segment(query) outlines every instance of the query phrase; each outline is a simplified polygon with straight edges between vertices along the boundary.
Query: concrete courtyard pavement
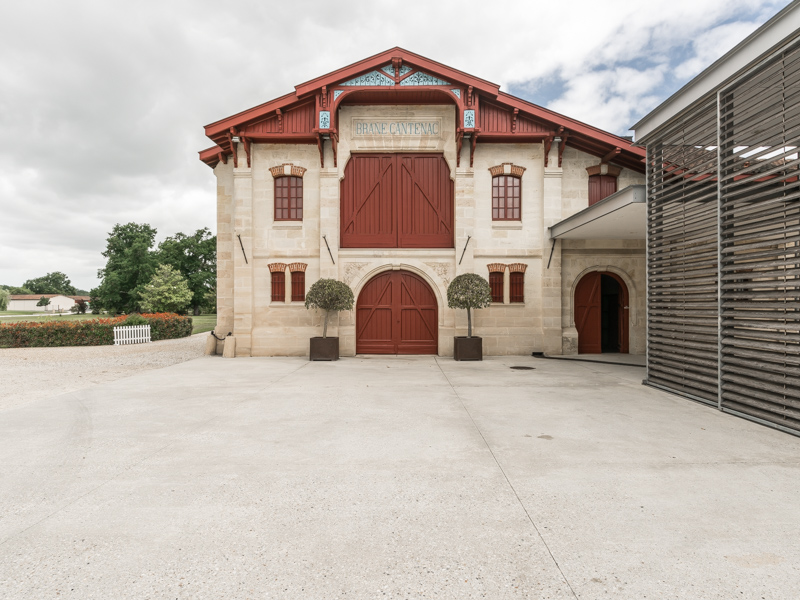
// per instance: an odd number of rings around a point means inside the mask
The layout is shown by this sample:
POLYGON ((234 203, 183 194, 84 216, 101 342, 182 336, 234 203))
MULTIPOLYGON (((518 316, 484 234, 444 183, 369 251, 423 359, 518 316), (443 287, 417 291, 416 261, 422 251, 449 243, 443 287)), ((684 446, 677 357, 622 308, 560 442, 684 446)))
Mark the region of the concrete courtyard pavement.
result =
POLYGON ((641 385, 643 368, 504 356, 470 364, 434 357, 347 358, 335 363, 311 363, 299 358, 233 359, 206 357, 0 411, 0 599, 90 598, 436 598, 791 599, 800 590, 800 440, 641 385))

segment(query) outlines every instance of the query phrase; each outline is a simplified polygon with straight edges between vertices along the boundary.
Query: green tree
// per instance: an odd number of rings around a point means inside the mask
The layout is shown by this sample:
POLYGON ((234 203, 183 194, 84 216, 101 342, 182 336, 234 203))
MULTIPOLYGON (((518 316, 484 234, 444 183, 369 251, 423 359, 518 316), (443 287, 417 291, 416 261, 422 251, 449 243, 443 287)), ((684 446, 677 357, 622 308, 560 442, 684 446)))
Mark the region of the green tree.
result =
POLYGON ((98 270, 98 277, 102 280, 100 286, 90 291, 92 310, 105 310, 115 313, 124 312, 128 313, 138 311, 140 304, 140 296, 145 286, 152 278, 157 266, 156 254, 152 251, 157 230, 146 224, 129 223, 124 225, 116 224, 107 240, 107 248, 102 254, 107 260, 105 268, 98 270))
POLYGON ((49 306, 50 302, 50 299, 46 297, 42 296, 39 301, 38 301, 36 306, 41 306, 45 307, 49 306))
POLYGON ((28 280, 23 283, 23 287, 31 290, 31 294, 62 294, 68 296, 77 294, 76 288, 71 285, 71 281, 64 273, 56 271, 48 274, 44 276, 28 280))
POLYGON ((211 310, 215 304, 208 302, 209 292, 216 296, 216 238, 208 228, 198 229, 193 235, 186 235, 180 232, 166 239, 159 244, 158 251, 158 263, 172 266, 187 280, 189 287, 192 292, 191 306, 195 315, 199 314, 201 310, 211 310))
POLYGON ((3 311, 7 310, 9 298, 11 294, 5 288, 0 288, 0 311, 3 311))
POLYGON ((154 276, 149 283, 145 285, 141 293, 141 304, 146 312, 166 312, 183 313, 192 300, 192 293, 186 280, 177 270, 168 265, 159 265, 154 276))
POLYGON ((448 305, 451 308, 466 309, 468 317, 468 337, 472 338, 472 327, 471 310, 487 307, 491 304, 492 300, 490 286, 487 280, 478 274, 470 273, 464 273, 454 278, 448 287, 447 293, 448 305))
POLYGON ((0 285, 0 287, 8 291, 12 295, 31 295, 35 292, 27 288, 23 287, 10 286, 0 285))
POLYGON ((354 296, 352 291, 348 285, 342 282, 332 279, 320 279, 311 286, 306 296, 305 305, 307 309, 314 308, 320 309, 325 311, 323 331, 323 338, 326 338, 329 313, 333 312, 338 312, 344 310, 352 310, 354 302, 354 296))

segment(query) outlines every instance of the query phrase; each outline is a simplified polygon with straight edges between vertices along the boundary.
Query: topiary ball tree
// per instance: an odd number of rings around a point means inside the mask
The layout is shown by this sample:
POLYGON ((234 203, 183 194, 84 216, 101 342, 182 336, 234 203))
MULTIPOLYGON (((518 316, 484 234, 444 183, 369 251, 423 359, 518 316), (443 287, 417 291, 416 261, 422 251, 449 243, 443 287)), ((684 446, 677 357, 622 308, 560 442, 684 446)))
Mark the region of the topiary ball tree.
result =
POLYGON ((332 279, 320 279, 311 286, 306 295, 305 303, 306 309, 315 308, 320 309, 325 311, 323 331, 323 338, 326 338, 329 313, 352 309, 354 304, 354 296, 352 291, 348 285, 342 282, 332 279))
POLYGON ((449 308, 466 309, 468 317, 468 337, 472 338, 472 331, 471 310, 487 307, 492 303, 491 289, 487 280, 477 274, 471 273, 465 273, 454 278, 448 287, 447 294, 448 304, 449 308))

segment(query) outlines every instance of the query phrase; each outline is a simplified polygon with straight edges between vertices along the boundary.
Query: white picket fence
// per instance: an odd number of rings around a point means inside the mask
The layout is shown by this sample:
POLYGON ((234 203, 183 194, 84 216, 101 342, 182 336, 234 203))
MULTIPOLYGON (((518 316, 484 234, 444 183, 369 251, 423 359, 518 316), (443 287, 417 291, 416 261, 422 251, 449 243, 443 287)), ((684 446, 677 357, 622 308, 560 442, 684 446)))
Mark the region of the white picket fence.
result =
POLYGON ((126 326, 114 327, 114 345, 119 345, 143 343, 147 343, 151 342, 151 336, 150 325, 138 325, 134 326, 126 326))

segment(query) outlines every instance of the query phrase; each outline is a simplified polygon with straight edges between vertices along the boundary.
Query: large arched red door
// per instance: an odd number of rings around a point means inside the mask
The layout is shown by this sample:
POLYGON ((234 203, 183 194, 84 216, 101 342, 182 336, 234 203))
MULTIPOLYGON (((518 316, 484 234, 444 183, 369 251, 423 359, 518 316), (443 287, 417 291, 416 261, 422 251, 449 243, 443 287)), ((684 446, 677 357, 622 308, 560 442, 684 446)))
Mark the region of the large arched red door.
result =
POLYGON ((578 332, 578 353, 595 354, 606 352, 616 352, 625 353, 629 352, 628 303, 628 290, 623 280, 617 274, 606 272, 590 272, 580 279, 575 289, 574 302, 575 325, 578 332))
POLYGON ((429 285, 422 278, 408 271, 394 270, 381 273, 369 281, 359 294, 356 309, 356 353, 361 354, 438 354, 438 307, 435 296, 429 285))

